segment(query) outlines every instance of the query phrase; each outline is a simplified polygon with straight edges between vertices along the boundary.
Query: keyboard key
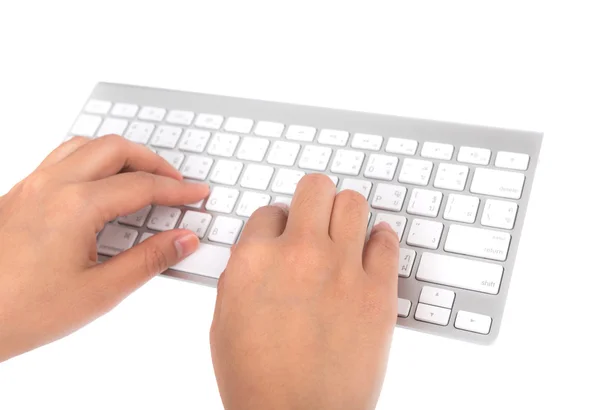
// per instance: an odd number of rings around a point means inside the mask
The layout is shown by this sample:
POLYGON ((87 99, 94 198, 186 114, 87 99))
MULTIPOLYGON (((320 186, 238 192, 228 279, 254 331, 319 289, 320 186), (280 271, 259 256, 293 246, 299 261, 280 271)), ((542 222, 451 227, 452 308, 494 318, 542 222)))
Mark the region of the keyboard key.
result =
POLYGON ((183 229, 187 229, 193 231, 199 238, 203 238, 205 235, 212 218, 211 214, 201 212, 191 211, 187 211, 179 224, 179 228, 183 229))
POLYGON ((318 171, 325 171, 329 162, 330 157, 332 153, 332 149, 328 147, 312 145, 305 146, 298 164, 300 168, 318 171))
POLYGON ((165 159, 168 162, 176 169, 179 170, 180 167, 185 157, 183 153, 175 151, 174 151, 160 150, 162 151, 158 151, 158 155, 165 159))
POLYGON ((332 164, 331 169, 332 172, 347 175, 353 175, 355 176, 359 174, 364 160, 365 154, 359 151, 343 150, 341 149, 337 151, 332 164))
POLYGON ((322 129, 319 134, 318 141, 319 143, 323 144, 339 146, 345 146, 349 137, 349 133, 345 131, 326 129, 322 129))
POLYGON ((176 225, 180 215, 181 215, 181 210, 177 208, 170 207, 164 206, 156 206, 153 211, 147 224, 148 228, 158 231, 164 231, 173 229, 176 225))
POLYGON ((151 210, 151 205, 149 205, 134 213, 119 217, 118 220, 119 223, 125 224, 138 227, 142 227, 145 222, 147 217, 151 210))
POLYGON ((517 170, 527 170, 529 162, 529 155, 520 153, 516 153, 500 151, 497 154, 495 162, 495 166, 501 168, 505 168, 517 170))
POLYGON ((141 236, 138 243, 141 243, 147 239, 155 235, 153 233, 145 232, 144 231, 141 236))
POLYGON ((139 233, 136 230, 112 224, 107 224, 99 236, 97 242, 97 252, 104 255, 113 256, 118 254, 132 247, 139 233))
POLYGON ((179 145, 180 150, 192 152, 199 153, 203 152, 207 144, 210 137, 210 132, 202 130, 197 130, 189 129, 184 132, 179 145))
MULTIPOLYGON (((200 201, 194 203, 186 204, 185 205, 185 206, 194 208, 198 209, 202 209, 201 208, 204 203, 204 200, 200 200, 200 201)), ((195 181, 186 180, 189 182, 193 182, 195 181)))
POLYGON ((437 249, 443 229, 443 224, 438 222, 419 219, 414 219, 412 222, 409 234, 406 241, 410 245, 431 249, 437 249))
POLYGON ((458 154, 457 160, 460 162, 479 165, 488 165, 491 155, 491 151, 488 149, 469 147, 461 147, 458 154))
POLYGON ((237 156, 239 159, 259 162, 263 160, 270 144, 269 140, 263 138, 249 137, 244 137, 240 146, 238 150, 237 156))
POLYGON ((451 160, 454 148, 451 144, 436 143, 430 142, 425 142, 422 147, 421 154, 422 157, 444 160, 451 160))
POLYGON ((241 173, 243 166, 241 162, 225 160, 218 160, 212 173, 210 180, 215 183, 218 183, 226 185, 235 185, 237 182, 241 173))
POLYGON ((260 193, 252 192, 244 192, 238 206, 236 211, 237 215, 246 217, 250 217, 255 210, 261 207, 268 205, 271 199, 269 195, 260 193))
POLYGON ((264 121, 259 121, 256 126, 253 133, 259 136, 277 138, 281 137, 284 129, 284 124, 280 123, 264 121))
POLYGON ((164 126, 159 126, 151 140, 150 144, 157 147, 170 148, 175 148, 180 137, 183 131, 180 127, 167 126, 163 125, 164 126))
POLYGON ((215 242, 232 245, 236 242, 243 225, 243 221, 239 219, 222 216, 217 216, 208 236, 208 239, 215 242))
POLYGON ((229 248, 204 243, 200 243, 198 249, 192 254, 182 261, 171 267, 171 269, 192 274, 196 274, 213 278, 218 279, 226 267, 230 256, 230 252, 229 248))
POLYGON ((491 317, 479 314, 469 312, 465 311, 458 311, 455 322, 455 327, 459 329, 482 334, 489 334, 490 329, 492 320, 491 317))
POLYGON ((253 164, 249 164, 246 168, 241 180, 240 185, 245 188, 260 190, 267 190, 269 184, 271 180, 274 170, 272 167, 261 165, 253 164))
POLYGON ((305 174, 304 172, 294 170, 286 169, 279 169, 276 175, 273 183, 271 188, 273 192, 278 193, 293 195, 295 191, 297 184, 300 180, 305 174))
POLYGON ((285 135, 287 139, 291 140, 311 142, 314 138, 317 130, 313 127, 294 125, 290 125, 287 130, 285 135))
POLYGON ((327 175, 331 180, 336 187, 337 187, 339 180, 339 178, 337 176, 327 175))
POLYGON ((212 189, 210 196, 207 201, 206 206, 206 210, 224 213, 230 213, 233 211, 234 207, 239 195, 239 191, 235 189, 217 186, 212 189))
POLYGON ((445 255, 423 252, 416 275, 417 279, 429 282, 491 294, 498 294, 503 272, 502 266, 486 262, 472 260, 445 255))
POLYGON ((443 289, 428 286, 424 286, 421 291, 419 299, 419 302, 435 306, 451 309, 454 303, 455 293, 451 291, 443 289))
POLYGON ((459 222, 470 223, 474 223, 479 205, 479 198, 465 195, 449 194, 443 217, 445 219, 459 222))
POLYGON ((183 165, 181 173, 185 178, 189 178, 197 180, 205 180, 213 164, 213 159, 204 156, 192 155, 188 155, 183 165))
POLYGON ((455 253, 484 258, 501 261, 505 261, 507 256, 511 237, 508 233, 479 228, 468 227, 460 225, 451 225, 449 229, 444 248, 445 251, 455 253))
POLYGON ((449 309, 429 305, 422 303, 418 303, 417 308, 415 314, 415 319, 421 321, 443 326, 447 325, 449 321, 451 310, 449 309))
POLYGON ((233 134, 219 133, 215 133, 209 144, 207 151, 210 155, 214 155, 226 157, 232 157, 236 148, 240 138, 238 135, 233 134))
POLYGON ((414 140, 405 139, 392 137, 388 139, 386 146, 385 151, 390 153, 406 155, 415 155, 418 146, 418 142, 414 140))
POLYGON ((284 196, 276 196, 273 201, 272 204, 284 204, 288 205, 288 208, 290 206, 292 201, 292 197, 284 196))
POLYGON ((398 277, 408 278, 411 274, 412 270, 416 256, 416 252, 414 250, 406 248, 400 248, 398 277))
POLYGON ((442 199, 442 192, 414 188, 407 208, 407 213, 417 215, 432 217, 437 217, 442 199))
POLYGON ((359 133, 355 133, 351 142, 352 148, 369 150, 376 151, 380 149, 383 142, 383 137, 380 135, 376 135, 359 133))
POLYGON ((224 119, 221 115, 207 114, 202 113, 197 116, 195 123, 196 127, 212 129, 220 129, 224 119))
POLYGON ((406 218, 402 216, 385 213, 377 213, 373 226, 375 226, 379 223, 383 221, 388 223, 398 236, 400 242, 404 232, 407 222, 406 218))
POLYGON ((251 130, 254 123, 253 120, 245 118, 229 117, 226 122, 224 128, 227 131, 248 134, 251 130))
POLYGON ((368 200, 369 195, 372 187, 372 183, 364 180, 346 178, 342 182, 340 189, 340 191, 347 190, 353 190, 361 194, 368 200))
POLYGON ((73 135, 89 137, 94 137, 95 133, 103 119, 99 116, 93 115, 81 114, 77 119, 73 125, 71 131, 73 135))
POLYGON ((402 207, 407 190, 405 187, 387 184, 377 184, 377 186, 371 204, 372 208, 393 211, 400 211, 402 207))
POLYGON ((128 124, 127 120, 112 118, 106 118, 97 133, 97 137, 113 134, 123 136, 128 124))
POLYGON ((445 163, 441 163, 438 167, 437 173, 434 182, 434 187, 444 189, 459 191, 464 190, 469 170, 467 166, 445 163))
POLYGON ((113 116, 131 118, 135 117, 138 110, 138 106, 133 104, 116 103, 113 108, 111 113, 113 116))
POLYGON ((512 229, 514 226, 515 219, 517 212, 519 206, 515 203, 506 201, 487 199, 485 204, 481 221, 481 225, 504 229, 512 229))
POLYGON ((271 164, 286 166, 292 166, 295 162, 297 156, 300 149, 300 145, 296 143, 292 143, 283 141, 275 141, 272 148, 266 161, 271 164))
POLYGON ((167 111, 163 108, 154 107, 146 106, 141 109, 138 115, 138 118, 144 120, 156 121, 158 122, 162 121, 167 111))
POLYGON ((494 170, 485 168, 476 168, 470 190, 473 193, 513 199, 520 199, 525 179, 523 174, 515 172, 494 170))
POLYGON ((188 126, 191 125, 194 117, 194 113, 190 111, 175 110, 171 110, 167 115, 166 122, 169 123, 188 126))
POLYGON ((371 154, 365 168, 364 175, 365 177, 383 180, 391 181, 394 177, 398 162, 398 158, 390 156, 384 155, 375 154, 371 154))
POLYGON ((403 298, 398 298, 397 307, 397 315, 404 318, 409 316, 411 305, 412 304, 410 300, 402 299, 403 298))
POLYGON ((91 99, 87 103, 84 109, 85 112, 93 114, 107 114, 112 106, 112 103, 108 101, 91 99))
POLYGON ((428 161, 406 158, 403 163, 398 179, 399 182, 409 183, 424 186, 428 185, 433 166, 432 162, 428 161))
POLYGON ((132 122, 124 136, 127 139, 133 142, 141 144, 147 144, 153 131, 154 131, 155 126, 152 124, 144 122, 132 122))

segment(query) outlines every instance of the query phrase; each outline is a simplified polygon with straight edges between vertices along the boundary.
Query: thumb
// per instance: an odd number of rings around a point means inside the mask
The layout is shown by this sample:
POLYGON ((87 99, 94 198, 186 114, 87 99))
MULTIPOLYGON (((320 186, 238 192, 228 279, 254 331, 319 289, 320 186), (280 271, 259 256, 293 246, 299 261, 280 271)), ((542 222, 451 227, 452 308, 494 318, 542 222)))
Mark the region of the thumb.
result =
MULTIPOLYGON (((366 245, 363 257, 363 267, 368 274, 383 282, 383 286, 392 286, 395 282, 397 285, 397 280, 399 260, 399 238, 395 231, 385 222, 381 222, 373 227, 369 240, 366 245)), ((394 289, 398 286, 393 286, 394 289)))
POLYGON ((124 298, 149 280, 185 258, 194 252, 199 247, 199 238, 189 230, 176 229, 154 235, 126 251, 92 268, 95 272, 90 275, 102 289, 106 291, 115 304, 124 298))

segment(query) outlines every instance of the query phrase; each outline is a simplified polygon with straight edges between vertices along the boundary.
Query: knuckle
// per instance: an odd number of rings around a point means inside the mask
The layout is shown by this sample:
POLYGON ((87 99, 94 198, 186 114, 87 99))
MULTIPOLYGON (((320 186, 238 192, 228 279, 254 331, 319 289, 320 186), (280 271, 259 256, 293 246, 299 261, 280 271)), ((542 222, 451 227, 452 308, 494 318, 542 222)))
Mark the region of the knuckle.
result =
POLYGON ((318 266, 325 268, 332 259, 328 252, 328 247, 324 246, 320 246, 312 240, 305 240, 303 236, 299 236, 294 240, 290 240, 284 250, 283 254, 289 266, 293 266, 298 267, 305 266, 309 267, 318 266))
POLYGON ((166 270, 169 266, 167 257, 164 251, 156 246, 150 246, 146 248, 144 254, 144 258, 146 271, 149 277, 153 277, 153 276, 166 270))
POLYGON ((47 189, 50 183, 51 179, 47 173, 43 171, 39 171, 32 174, 24 180, 22 186, 24 193, 37 195, 47 189))

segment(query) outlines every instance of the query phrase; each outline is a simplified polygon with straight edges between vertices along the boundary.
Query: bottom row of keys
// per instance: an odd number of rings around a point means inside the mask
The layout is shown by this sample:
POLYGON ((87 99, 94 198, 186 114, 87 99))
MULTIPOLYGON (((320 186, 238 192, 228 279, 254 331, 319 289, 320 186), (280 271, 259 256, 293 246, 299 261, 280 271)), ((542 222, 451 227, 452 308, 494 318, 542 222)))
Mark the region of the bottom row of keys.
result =
MULTIPOLYGON (((491 317, 466 311, 458 311, 454 325, 458 329, 483 334, 489 334, 492 320, 491 317)), ((418 302, 414 317, 417 320, 442 326, 448 325, 451 313, 451 309, 442 308, 418 302)), ((402 298, 398 298, 398 316, 404 318, 409 316, 412 303, 408 300, 402 298)))

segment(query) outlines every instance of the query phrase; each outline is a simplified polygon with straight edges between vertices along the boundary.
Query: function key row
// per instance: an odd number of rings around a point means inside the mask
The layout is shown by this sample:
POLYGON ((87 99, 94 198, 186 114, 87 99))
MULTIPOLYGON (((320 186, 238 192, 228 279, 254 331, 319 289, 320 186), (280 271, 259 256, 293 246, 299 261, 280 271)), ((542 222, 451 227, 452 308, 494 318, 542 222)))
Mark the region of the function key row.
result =
MULTIPOLYGON (((279 139, 284 134, 285 125, 277 122, 259 121, 255 124, 254 119, 231 117, 226 119, 221 115, 201 113, 197 115, 192 111, 174 110, 167 112, 164 108, 154 107, 145 107, 139 108, 136 104, 116 103, 91 99, 85 106, 84 111, 90 114, 111 115, 116 117, 127 118, 133 118, 137 115, 139 119, 151 121, 165 121, 174 125, 190 126, 193 122, 197 127, 217 130, 222 128, 226 131, 245 134, 250 134, 254 126, 254 135, 279 139)), ((494 162, 494 167, 516 170, 527 170, 529 163, 529 158, 528 154, 499 151, 494 162)), ((463 146, 459 150, 457 157, 457 162, 479 165, 489 165, 492 153, 489 149, 463 146)), ((444 160, 451 160, 454 153, 454 146, 450 144, 431 142, 424 142, 421 149, 420 155, 425 158, 444 160)), ((387 140, 385 151, 392 154, 413 155, 417 153, 418 145, 417 141, 409 139, 391 137, 387 140)), ((383 136, 363 133, 355 133, 350 143, 351 148, 375 151, 379 151, 383 144, 383 136)), ((350 133, 346 131, 329 129, 321 129, 316 142, 322 144, 341 147, 346 146, 350 137, 350 133)), ((309 142, 314 141, 317 131, 314 127, 295 125, 290 125, 285 133, 286 139, 309 142)), ((77 128, 91 128, 94 122, 99 122, 93 127, 95 131, 99 124, 100 119, 84 118, 89 123, 87 127, 81 126, 77 128)), ((96 135, 103 135, 108 127, 102 127, 96 135)))

